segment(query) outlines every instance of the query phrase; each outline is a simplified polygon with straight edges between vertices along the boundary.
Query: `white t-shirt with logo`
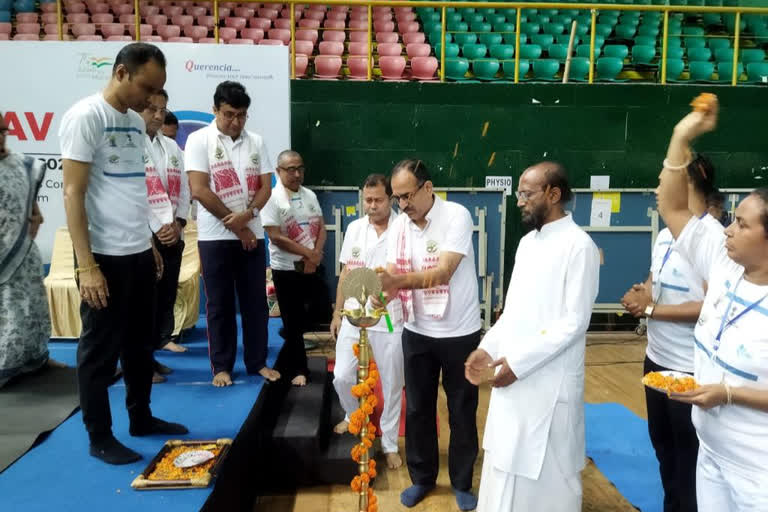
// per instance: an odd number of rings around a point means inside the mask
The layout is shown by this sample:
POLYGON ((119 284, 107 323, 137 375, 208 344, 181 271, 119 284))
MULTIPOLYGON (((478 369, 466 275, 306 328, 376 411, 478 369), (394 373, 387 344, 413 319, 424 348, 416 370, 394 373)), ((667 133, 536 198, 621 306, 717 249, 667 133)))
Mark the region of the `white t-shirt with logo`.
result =
MULTIPOLYGON (((395 228, 405 222, 406 229, 412 230, 412 250, 411 267, 413 272, 423 271, 425 259, 438 256, 445 251, 464 255, 449 282, 449 298, 443 317, 438 319, 426 314, 417 294, 413 294, 414 317, 404 324, 406 329, 426 336, 438 338, 464 336, 480 330, 482 326, 479 303, 477 275, 474 250, 472 242, 473 224, 469 211, 463 206, 457 203, 442 200, 439 196, 434 195, 434 204, 426 216, 427 224, 422 230, 402 213, 394 223, 395 228)), ((397 251, 397 231, 391 231, 388 239, 387 262, 396 265, 397 251)))
MULTIPOLYGON (((350 223, 345 233, 339 260, 349 268, 355 268, 366 267, 372 269, 379 267, 386 268, 388 233, 397 214, 391 210, 387 229, 379 236, 367 215, 350 223)), ((387 309, 395 332, 402 330, 402 307, 401 302, 397 297, 387 303, 387 309)), ((375 331, 387 331, 386 322, 382 319, 379 323, 368 329, 375 331)), ((354 299, 349 299, 345 304, 345 308, 357 308, 360 304, 354 299)), ((346 318, 342 321, 347 322, 346 318)))
MULTIPOLYGON (((308 228, 310 217, 322 216, 320 205, 314 192, 302 186, 299 192, 294 192, 279 186, 274 189, 270 198, 261 212, 261 219, 264 226, 278 226, 281 230, 282 234, 287 235, 283 222, 283 218, 280 214, 279 199, 275 196, 283 191, 287 193, 296 221, 304 228, 308 228)), ((303 257, 280 248, 274 243, 269 243, 270 267, 277 270, 295 270, 294 263, 300 261, 303 257)))
POLYGON ((148 224, 149 212, 143 158, 145 147, 145 123, 139 114, 129 109, 126 113, 120 112, 107 103, 102 94, 98 93, 80 100, 64 114, 59 131, 61 154, 64 159, 90 163, 89 180, 85 203, 88 219, 89 235, 92 252, 105 255, 120 256, 139 253, 151 249, 151 232, 148 224))
MULTIPOLYGON (((242 135, 234 142, 231 137, 220 132, 214 123, 208 126, 195 131, 189 135, 186 142, 184 155, 186 172, 195 171, 210 174, 209 160, 208 137, 209 130, 217 131, 219 142, 227 149, 245 195, 249 194, 244 169, 251 161, 252 156, 248 150, 248 144, 244 144, 242 135)), ((198 241, 227 240, 238 240, 238 237, 224 226, 220 219, 211 213, 201 204, 197 210, 198 241)), ((273 169, 266 146, 261 136, 252 132, 247 134, 255 140, 262 175, 273 173, 273 169)), ((261 215, 254 217, 247 225, 258 239, 264 239, 261 215)))

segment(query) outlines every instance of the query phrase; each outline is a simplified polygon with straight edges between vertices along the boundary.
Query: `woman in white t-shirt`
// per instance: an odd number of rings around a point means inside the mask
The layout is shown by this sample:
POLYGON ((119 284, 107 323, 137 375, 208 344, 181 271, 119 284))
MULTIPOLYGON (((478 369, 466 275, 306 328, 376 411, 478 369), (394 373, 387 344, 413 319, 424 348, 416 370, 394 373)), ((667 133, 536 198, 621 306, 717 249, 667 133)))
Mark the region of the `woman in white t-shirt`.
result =
POLYGON ((700 388, 686 393, 673 393, 671 398, 694 405, 692 415, 700 443, 697 465, 697 500, 701 511, 768 511, 768 473, 764 470, 768 455, 768 296, 768 188, 757 189, 739 204, 734 221, 725 231, 725 240, 688 211, 685 168, 691 160, 690 142, 700 135, 714 130, 719 110, 715 100, 706 110, 691 113, 677 124, 672 137, 657 191, 659 210, 676 241, 674 246, 708 282, 708 289, 694 333, 694 374, 700 388))

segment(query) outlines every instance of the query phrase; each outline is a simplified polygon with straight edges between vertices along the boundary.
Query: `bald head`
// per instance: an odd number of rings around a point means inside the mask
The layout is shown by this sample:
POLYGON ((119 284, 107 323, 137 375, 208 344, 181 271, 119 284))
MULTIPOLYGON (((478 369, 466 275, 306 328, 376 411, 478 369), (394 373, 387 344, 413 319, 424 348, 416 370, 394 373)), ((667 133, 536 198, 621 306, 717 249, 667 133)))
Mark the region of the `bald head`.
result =
POLYGON ((563 205, 571 200, 572 192, 569 183, 567 173, 563 165, 557 162, 548 161, 544 161, 533 165, 526 169, 521 176, 522 181, 524 177, 526 182, 545 188, 548 186, 552 189, 559 188, 560 198, 557 202, 563 205))
POLYGON ((287 160, 301 159, 301 155, 297 152, 291 149, 282 151, 278 156, 277 161, 278 167, 282 166, 287 160))

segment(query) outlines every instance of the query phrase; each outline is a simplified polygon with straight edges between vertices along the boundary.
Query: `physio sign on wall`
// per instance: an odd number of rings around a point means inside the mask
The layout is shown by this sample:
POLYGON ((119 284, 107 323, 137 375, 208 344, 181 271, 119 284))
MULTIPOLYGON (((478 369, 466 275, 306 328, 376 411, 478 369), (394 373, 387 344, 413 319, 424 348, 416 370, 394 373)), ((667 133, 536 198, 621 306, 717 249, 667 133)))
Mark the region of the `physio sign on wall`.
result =
MULTIPOLYGON (((58 132, 63 114, 81 98, 101 91, 109 80, 116 55, 126 42, 0 42, 0 69, 14 70, 13 79, 4 81, 0 109, 8 126, 6 145, 11 149, 39 159, 46 167, 46 175, 38 197, 38 203, 45 218, 37 239, 45 264, 50 262, 55 231, 66 224, 63 206, 63 184, 58 132), (56 78, 54 83, 42 79, 41 62, 45 62, 45 76, 56 78)), ((212 122, 213 93, 217 85, 224 80, 238 81, 245 86, 252 100, 246 128, 263 136, 270 154, 270 160, 274 163, 279 152, 290 147, 290 93, 288 48, 284 46, 257 46, 203 45, 180 43, 158 43, 167 60, 167 78, 165 87, 170 97, 168 108, 178 116, 180 125, 177 141, 183 149, 188 134, 212 122)))

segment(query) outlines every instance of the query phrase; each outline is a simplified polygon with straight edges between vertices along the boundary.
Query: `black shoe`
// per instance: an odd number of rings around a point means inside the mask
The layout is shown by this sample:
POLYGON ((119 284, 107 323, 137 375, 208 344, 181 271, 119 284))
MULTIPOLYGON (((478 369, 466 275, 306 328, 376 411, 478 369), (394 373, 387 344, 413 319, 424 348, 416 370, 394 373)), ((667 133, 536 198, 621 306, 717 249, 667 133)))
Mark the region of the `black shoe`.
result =
POLYGON ((116 439, 112 435, 97 442, 91 442, 90 447, 90 455, 99 459, 109 464, 116 465, 123 465, 132 463, 141 460, 141 455, 122 444, 116 439))
POLYGON ((153 361, 154 371, 157 373, 161 375, 167 375, 173 372, 171 368, 164 365, 160 363, 156 360, 153 361))
POLYGON ((131 424, 129 430, 131 436, 165 435, 184 435, 189 433, 188 429, 184 426, 178 423, 167 422, 155 417, 151 417, 149 421, 138 424, 131 424))

